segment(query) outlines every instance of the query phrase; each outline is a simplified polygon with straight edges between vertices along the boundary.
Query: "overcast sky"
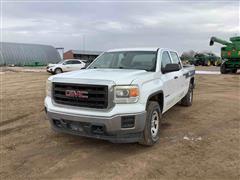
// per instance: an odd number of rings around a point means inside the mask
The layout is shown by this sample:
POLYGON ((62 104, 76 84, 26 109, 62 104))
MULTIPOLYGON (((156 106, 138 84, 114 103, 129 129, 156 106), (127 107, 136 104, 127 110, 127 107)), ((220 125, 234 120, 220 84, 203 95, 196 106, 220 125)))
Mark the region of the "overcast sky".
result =
POLYGON ((220 45, 209 47, 209 40, 211 36, 217 36, 226 39, 239 33, 240 29, 239 5, 239 1, 192 1, 152 2, 125 2, 121 1, 115 2, 68 2, 70 1, 60 2, 2 2, 2 41, 7 42, 33 43, 48 44, 57 47, 64 47, 65 51, 72 49, 99 50, 106 50, 114 48, 131 47, 164 47, 173 49, 180 52, 192 49, 196 51, 210 50, 219 54, 220 50, 220 45))

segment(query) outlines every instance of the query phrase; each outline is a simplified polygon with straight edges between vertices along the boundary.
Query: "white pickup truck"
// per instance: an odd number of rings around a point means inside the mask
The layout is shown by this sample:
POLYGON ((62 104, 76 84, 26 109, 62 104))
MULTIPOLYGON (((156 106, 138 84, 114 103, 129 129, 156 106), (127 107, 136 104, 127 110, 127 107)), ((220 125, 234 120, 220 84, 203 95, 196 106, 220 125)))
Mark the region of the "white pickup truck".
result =
POLYGON ((112 142, 138 142, 142 144, 150 146, 159 140, 162 115, 164 113, 176 104, 180 103, 184 106, 191 106, 193 98, 194 78, 195 70, 193 66, 183 66, 176 52, 168 49, 160 48, 136 48, 132 49, 126 49, 110 50, 102 54, 91 63, 87 69, 51 76, 47 81, 47 95, 45 99, 45 110, 53 129, 57 131, 77 135, 108 140, 112 142))

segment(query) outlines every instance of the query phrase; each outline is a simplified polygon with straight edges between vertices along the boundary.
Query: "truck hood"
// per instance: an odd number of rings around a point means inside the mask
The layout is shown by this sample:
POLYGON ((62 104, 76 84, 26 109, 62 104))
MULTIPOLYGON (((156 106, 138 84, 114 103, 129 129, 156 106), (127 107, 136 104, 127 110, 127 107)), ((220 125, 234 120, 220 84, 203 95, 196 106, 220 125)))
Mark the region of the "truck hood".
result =
POLYGON ((72 82, 79 82, 79 80, 89 80, 93 82, 94 80, 111 81, 116 84, 121 85, 131 84, 133 80, 137 79, 140 76, 147 75, 145 74, 151 73, 144 70, 121 69, 85 69, 83 70, 75 71, 67 73, 57 74, 59 75, 52 76, 50 80, 58 82, 63 82, 67 80, 69 80, 72 82))

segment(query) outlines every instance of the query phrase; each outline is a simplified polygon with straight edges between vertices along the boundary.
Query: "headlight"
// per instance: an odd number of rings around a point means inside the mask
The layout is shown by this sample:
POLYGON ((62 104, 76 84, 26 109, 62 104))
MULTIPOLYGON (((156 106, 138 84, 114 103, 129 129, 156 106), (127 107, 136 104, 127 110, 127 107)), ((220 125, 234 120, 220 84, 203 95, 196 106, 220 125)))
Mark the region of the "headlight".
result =
POLYGON ((51 96, 52 86, 52 82, 49 80, 47 80, 46 83, 46 96, 52 97, 51 96))
POLYGON ((115 86, 114 89, 114 102, 117 103, 134 103, 138 101, 139 95, 139 90, 138 86, 115 86))

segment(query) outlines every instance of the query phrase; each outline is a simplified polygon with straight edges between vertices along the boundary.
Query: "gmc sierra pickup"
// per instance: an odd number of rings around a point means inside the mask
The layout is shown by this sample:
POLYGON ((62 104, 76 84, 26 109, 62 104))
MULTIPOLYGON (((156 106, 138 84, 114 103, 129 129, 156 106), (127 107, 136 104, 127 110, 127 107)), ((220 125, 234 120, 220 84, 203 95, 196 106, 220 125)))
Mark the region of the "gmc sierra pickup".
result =
POLYGON ((86 69, 52 76, 47 81, 46 88, 45 109, 53 130, 71 134, 108 140, 112 142, 138 142, 142 144, 150 146, 154 144, 159 140, 162 114, 178 103, 184 106, 191 106, 193 99, 194 78, 195 70, 193 66, 183 66, 178 54, 174 51, 162 48, 135 48, 133 49, 126 49, 110 50, 102 54, 91 63, 86 69))

